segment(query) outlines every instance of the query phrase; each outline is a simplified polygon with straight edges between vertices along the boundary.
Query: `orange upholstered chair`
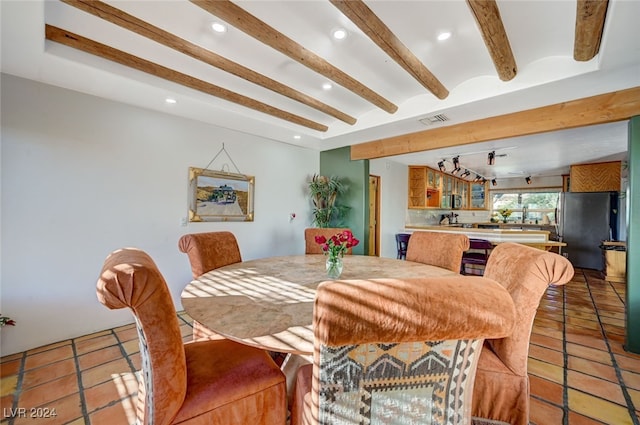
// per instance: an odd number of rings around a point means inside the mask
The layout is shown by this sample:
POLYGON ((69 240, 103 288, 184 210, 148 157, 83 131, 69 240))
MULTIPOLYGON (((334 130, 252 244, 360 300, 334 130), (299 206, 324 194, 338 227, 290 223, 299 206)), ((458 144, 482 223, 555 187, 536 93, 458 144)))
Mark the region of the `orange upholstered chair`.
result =
POLYGON ((514 243, 501 243, 493 249, 485 269, 484 276, 500 283, 510 294, 514 302, 516 313, 515 326, 508 336, 498 339, 486 339, 481 352, 476 377, 473 401, 473 410, 474 424, 492 424, 527 425, 529 421, 529 381, 527 371, 528 354, 531 332, 535 315, 541 299, 549 285, 563 285, 573 277, 574 269, 567 259, 557 254, 514 243))
MULTIPOLYGON (((315 242, 315 236, 324 236, 328 239, 337 234, 350 229, 346 228, 305 228, 305 254, 324 254, 320 245, 315 242)), ((345 254, 352 254, 352 249, 348 248, 345 254)))
POLYGON ((296 377, 291 414, 291 425, 341 424, 349 425, 390 423, 388 415, 393 414, 393 423, 448 424, 469 424, 471 416, 472 391, 478 354, 484 338, 508 335, 514 324, 515 312, 513 302, 507 291, 496 282, 482 277, 453 276, 433 278, 348 280, 323 282, 318 286, 314 307, 314 364, 301 366, 296 377))
POLYGON ((463 234, 438 232, 417 231, 419 232, 413 232, 408 244, 406 256, 406 261, 412 261, 440 267, 459 273, 463 252, 468 250, 470 245, 469 238, 463 234))
MULTIPOLYGON (((236 239, 232 232, 225 231, 220 231, 216 232, 211 232, 188 234, 181 237, 178 244, 179 250, 187 254, 191 265, 192 273, 194 279, 214 269, 242 261, 240 250, 236 239)), ((198 322, 193 320, 193 339, 216 338, 222 338, 220 336, 198 322)))
POLYGON ((242 261, 240 250, 236 239, 232 232, 225 231, 188 234, 181 237, 178 244, 180 251, 186 253, 188 256, 194 279, 211 270, 231 264, 237 263, 242 261))
POLYGON ((166 282, 153 261, 145 252, 134 249, 123 249, 113 253, 105 260, 97 285, 97 296, 101 303, 111 309, 130 308, 136 320, 142 360, 142 379, 139 386, 137 412, 139 423, 144 425, 189 424, 195 425, 215 423, 237 424, 285 425, 287 415, 285 377, 266 352, 225 339, 217 340, 193 341, 183 344, 176 312, 166 282))

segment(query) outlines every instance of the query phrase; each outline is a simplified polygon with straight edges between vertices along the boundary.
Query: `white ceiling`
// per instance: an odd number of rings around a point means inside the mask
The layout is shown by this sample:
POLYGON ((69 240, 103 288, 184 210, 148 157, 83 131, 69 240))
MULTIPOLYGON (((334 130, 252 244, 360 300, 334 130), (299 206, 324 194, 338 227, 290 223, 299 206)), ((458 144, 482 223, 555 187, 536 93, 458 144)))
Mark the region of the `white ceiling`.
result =
MULTIPOLYGON (((450 91, 442 101, 428 91, 387 55, 327 0, 236 1, 237 5, 397 105, 399 109, 392 115, 335 83, 330 91, 321 89, 328 79, 231 26, 224 35, 212 32, 209 24, 219 19, 189 1, 110 1, 106 3, 317 99, 357 119, 354 126, 199 61, 57 0, 7 1, 1 1, 2 72, 138 106, 187 117, 290 144, 322 150, 489 117, 633 87, 640 86, 640 0, 610 0, 599 54, 587 63, 573 60, 573 43, 576 12, 576 0, 498 0, 498 5, 518 68, 517 76, 508 82, 500 80, 468 4, 463 0, 365 1, 367 5, 450 91), (53 25, 327 126, 327 132, 316 131, 44 39, 44 24, 53 25), (435 114, 445 114, 450 121, 426 127, 419 119, 435 114), (337 27, 347 28, 349 35, 344 41, 333 40, 329 34, 337 27), (435 37, 444 30, 452 32, 451 39, 439 43, 435 37), (165 97, 175 97, 177 104, 165 104, 165 97)), ((557 175, 568 172, 569 164, 624 159, 627 148, 627 122, 623 122, 490 142, 389 158, 408 164, 434 164, 459 154, 462 165, 491 178, 530 175, 557 175), (498 156, 493 167, 486 166, 487 152, 494 150, 498 156)))

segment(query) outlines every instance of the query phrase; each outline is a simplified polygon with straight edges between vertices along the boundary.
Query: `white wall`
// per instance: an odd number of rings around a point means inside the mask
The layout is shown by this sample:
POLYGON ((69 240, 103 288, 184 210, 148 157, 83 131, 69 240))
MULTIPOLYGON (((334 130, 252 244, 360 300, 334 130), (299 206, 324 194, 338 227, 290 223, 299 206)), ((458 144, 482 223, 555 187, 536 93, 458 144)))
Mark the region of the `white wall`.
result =
POLYGON ((404 229, 407 209, 408 189, 408 166, 384 158, 382 159, 375 159, 370 161, 370 174, 380 176, 380 192, 381 196, 380 209, 380 219, 381 223, 380 240, 380 253, 382 257, 396 258, 397 252, 395 238, 395 234, 400 232, 404 229))
MULTIPOLYGON (((186 255, 178 251, 177 242, 181 234, 226 229, 236 234, 244 260, 275 255, 300 254, 304 252, 303 230, 310 224, 310 203, 306 194, 307 181, 319 168, 319 153, 165 114, 137 108, 2 74, 1 79, 1 270, 1 313, 16 320, 18 326, 2 328, 1 354, 5 355, 64 339, 131 322, 129 311, 109 311, 96 300, 95 285, 102 263, 109 252, 120 247, 133 246, 146 250, 154 259, 167 280, 178 310, 181 290, 192 276, 186 255), (223 145, 242 173, 255 176, 255 221, 235 223, 189 223, 185 228, 179 224, 187 214, 187 188, 188 166, 205 167, 223 145), (295 212, 298 217, 289 223, 290 212, 295 212)), ((234 171, 233 165, 224 154, 210 168, 220 169, 225 162, 234 171)))

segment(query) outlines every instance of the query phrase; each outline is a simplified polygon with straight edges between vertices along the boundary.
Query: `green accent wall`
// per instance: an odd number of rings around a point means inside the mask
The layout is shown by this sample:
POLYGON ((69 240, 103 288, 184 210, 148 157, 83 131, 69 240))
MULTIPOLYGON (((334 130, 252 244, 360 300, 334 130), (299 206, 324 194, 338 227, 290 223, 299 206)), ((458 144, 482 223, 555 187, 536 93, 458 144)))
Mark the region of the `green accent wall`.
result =
POLYGON ((640 116, 634 116, 629 123, 629 146, 628 150, 629 160, 628 174, 629 178, 627 193, 627 261, 626 267, 627 277, 626 304, 626 344, 625 349, 631 352, 640 354, 640 116))
POLYGON ((354 254, 365 255, 367 251, 369 234, 368 227, 369 213, 368 209, 369 201, 369 193, 368 188, 369 180, 369 160, 363 160, 351 161, 350 156, 350 146, 341 148, 320 152, 320 174, 326 176, 338 176, 348 187, 348 191, 338 199, 340 204, 351 207, 343 223, 346 227, 349 227, 360 242, 353 250, 354 254))

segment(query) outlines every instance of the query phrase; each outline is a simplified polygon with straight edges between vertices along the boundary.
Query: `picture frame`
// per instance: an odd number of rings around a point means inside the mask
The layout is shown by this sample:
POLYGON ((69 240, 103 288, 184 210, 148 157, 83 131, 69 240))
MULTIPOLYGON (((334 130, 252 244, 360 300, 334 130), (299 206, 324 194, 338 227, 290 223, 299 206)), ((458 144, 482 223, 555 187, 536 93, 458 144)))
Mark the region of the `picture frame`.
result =
POLYGON ((193 167, 189 167, 189 222, 221 221, 254 221, 254 195, 255 177, 242 174, 231 173, 193 167))

